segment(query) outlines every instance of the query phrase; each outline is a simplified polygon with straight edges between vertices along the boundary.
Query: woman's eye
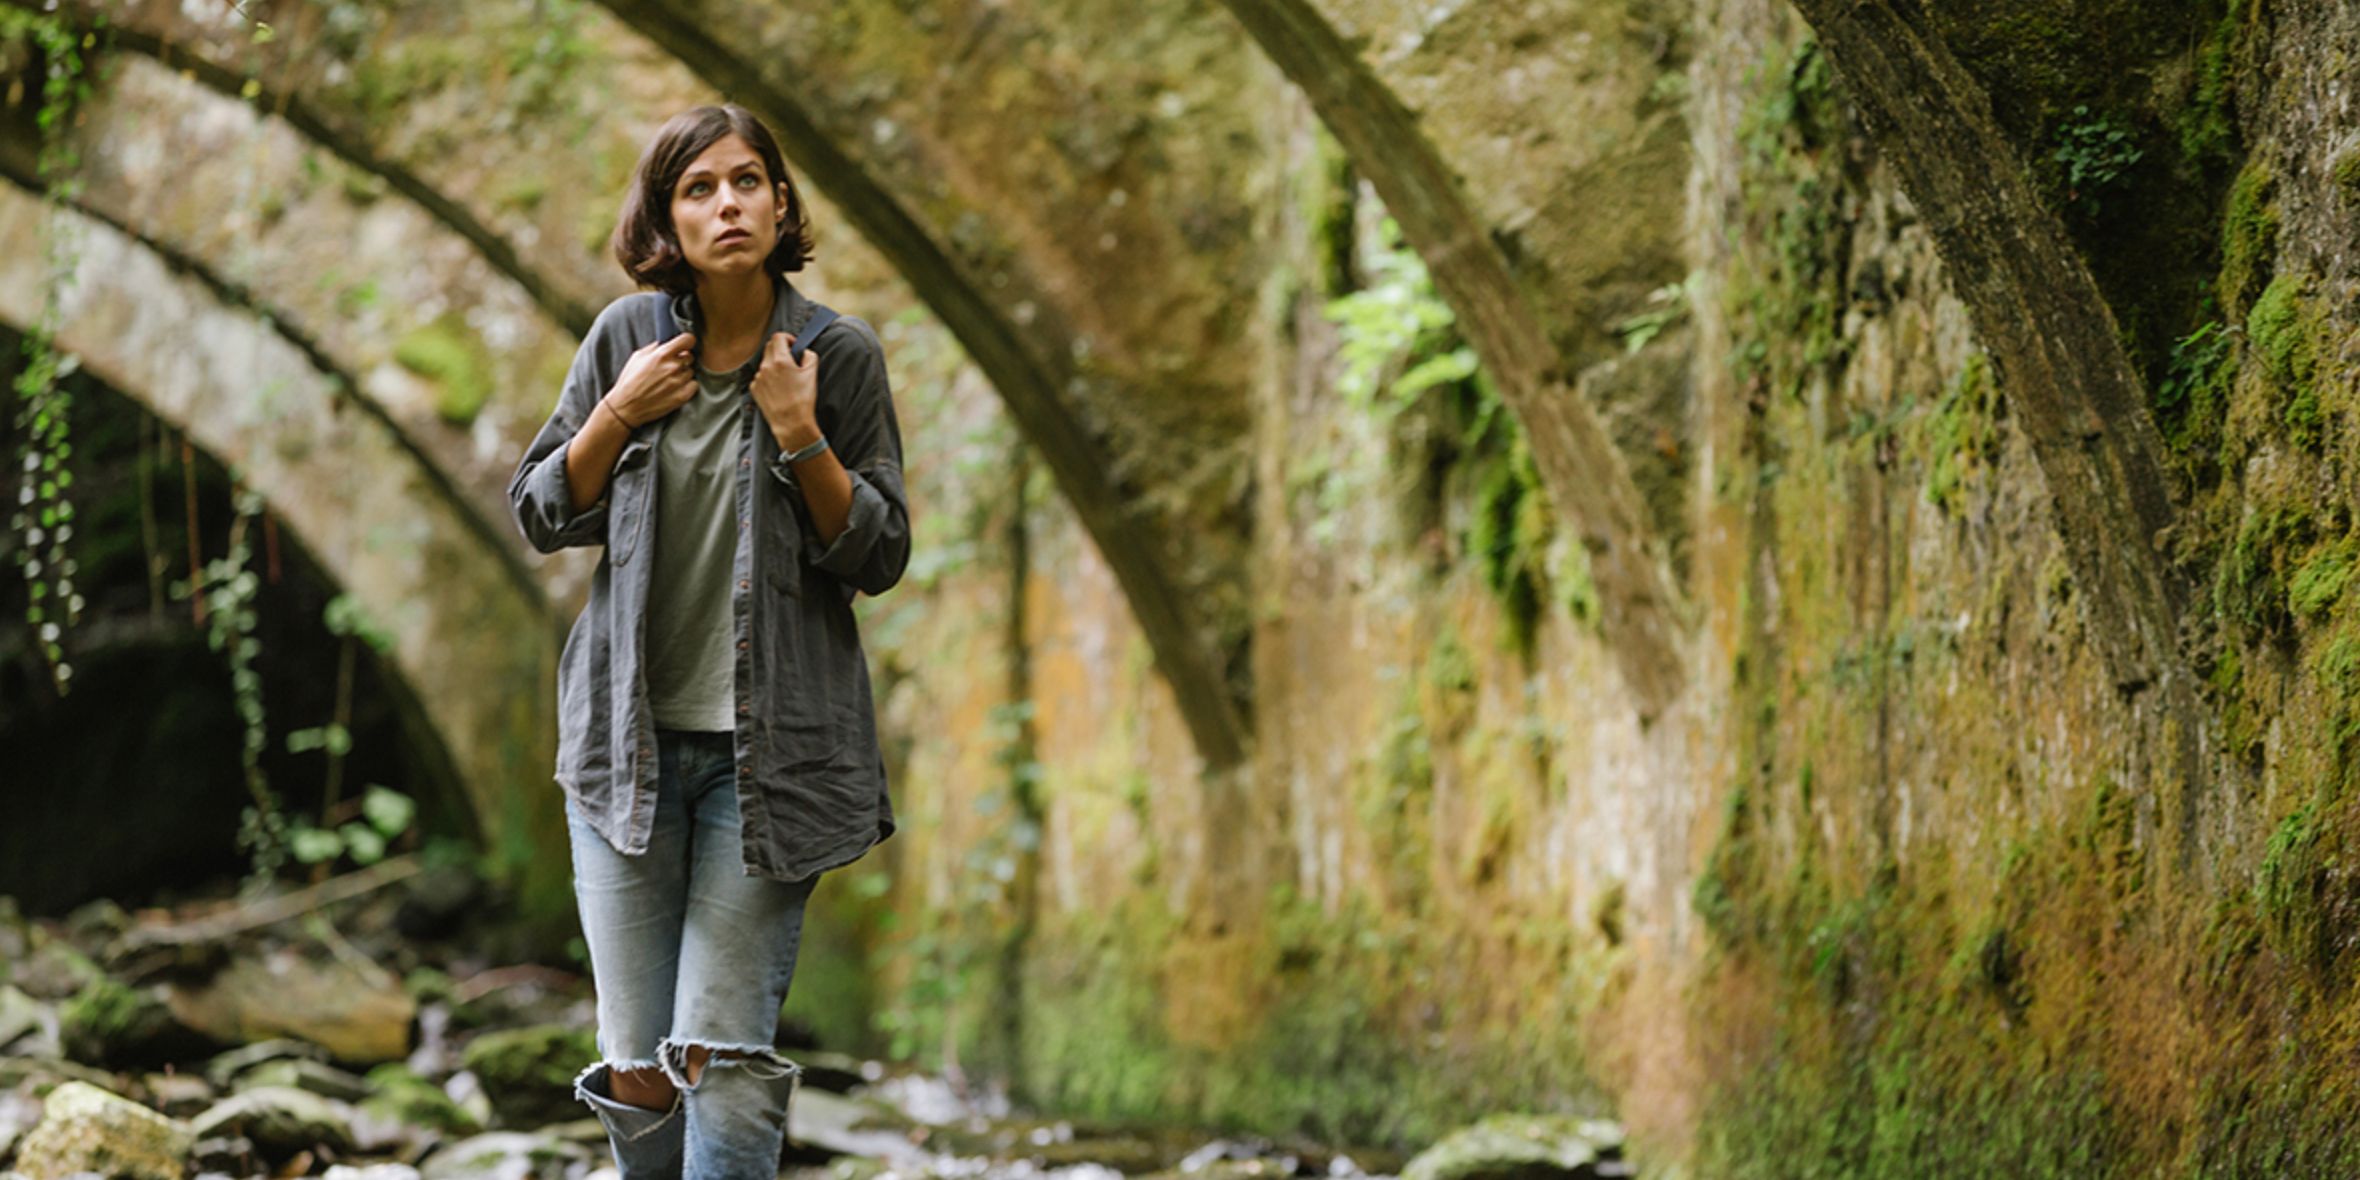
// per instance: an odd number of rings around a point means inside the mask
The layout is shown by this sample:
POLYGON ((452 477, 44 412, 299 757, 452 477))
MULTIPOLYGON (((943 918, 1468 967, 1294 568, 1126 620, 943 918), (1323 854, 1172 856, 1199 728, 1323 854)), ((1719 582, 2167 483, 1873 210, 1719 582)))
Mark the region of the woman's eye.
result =
POLYGON ((707 187, 706 182, 702 181, 691 183, 686 194, 692 197, 702 195, 707 187))
POLYGON ((754 174, 742 174, 739 178, 740 188, 750 188, 755 186, 757 179, 754 174))

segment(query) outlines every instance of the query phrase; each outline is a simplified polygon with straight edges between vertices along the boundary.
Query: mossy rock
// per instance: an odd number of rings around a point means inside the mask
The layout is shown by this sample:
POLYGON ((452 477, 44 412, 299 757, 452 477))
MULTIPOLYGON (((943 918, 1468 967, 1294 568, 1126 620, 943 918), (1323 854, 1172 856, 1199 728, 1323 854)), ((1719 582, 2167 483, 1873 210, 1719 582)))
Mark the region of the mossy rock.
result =
POLYGON ((2272 199, 2275 178, 2265 165, 2255 161, 2240 172, 2230 188, 2221 228, 2222 260, 2215 287, 2222 307, 2233 310, 2245 308, 2270 276, 2275 259, 2280 221, 2279 211, 2272 199))
POLYGON ((2340 198, 2346 205, 2360 206, 2360 148, 2349 149, 2339 157, 2333 167, 2331 174, 2340 198))
POLYGON ((206 1037, 182 1024, 157 992, 132 988, 111 978, 101 977, 66 1002, 59 1011, 60 1040, 65 1053, 76 1061, 113 1068, 134 1065, 154 1065, 207 1052, 215 1047, 206 1037))
POLYGON ((1602 1171, 1600 1165, 1621 1161, 1623 1131, 1611 1122, 1557 1116, 1503 1115, 1489 1118, 1451 1134, 1410 1160, 1402 1171, 1402 1180, 1547 1180, 1564 1177, 1584 1178, 1621 1173, 1616 1168, 1602 1171))
POLYGON ((354 1149, 351 1106, 293 1086, 258 1086, 223 1100, 192 1120, 190 1126, 200 1139, 229 1135, 243 1136, 275 1160, 323 1146, 340 1154, 354 1149))
POLYGON ((81 1082, 67 1082, 47 1095, 42 1120, 21 1142, 15 1166, 30 1177, 48 1177, 89 1173, 140 1180, 179 1180, 185 1174, 184 1161, 195 1140, 188 1126, 104 1089, 81 1082))
POLYGON ((477 1076, 500 1124, 515 1126, 535 1126, 576 1116, 580 1110, 573 1096, 573 1080, 583 1067, 600 1058, 592 1030, 552 1024, 485 1033, 469 1043, 462 1054, 462 1065, 477 1076))
POLYGON ((419 1125, 458 1135, 473 1135, 485 1129, 477 1118, 440 1088, 401 1063, 387 1063, 372 1069, 366 1077, 377 1092, 360 1104, 363 1112, 393 1119, 404 1124, 419 1125))

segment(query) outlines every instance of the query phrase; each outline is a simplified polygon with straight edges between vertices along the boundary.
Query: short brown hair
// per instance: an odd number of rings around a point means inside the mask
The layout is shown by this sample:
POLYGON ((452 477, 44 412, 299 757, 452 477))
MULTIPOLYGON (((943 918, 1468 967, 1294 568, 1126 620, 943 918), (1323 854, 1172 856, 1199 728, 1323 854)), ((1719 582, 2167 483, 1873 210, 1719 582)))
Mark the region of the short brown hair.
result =
POLYGON ((779 224, 779 238, 766 262, 766 271, 774 277, 800 270, 814 252, 807 212, 772 133, 752 112, 735 104, 698 106, 674 116, 659 129, 639 160, 611 240, 612 252, 635 282, 678 294, 694 291, 695 273, 682 254, 670 214, 673 189, 692 162, 713 144, 733 134, 745 141, 761 160, 772 181, 785 184, 786 193, 785 217, 779 224))

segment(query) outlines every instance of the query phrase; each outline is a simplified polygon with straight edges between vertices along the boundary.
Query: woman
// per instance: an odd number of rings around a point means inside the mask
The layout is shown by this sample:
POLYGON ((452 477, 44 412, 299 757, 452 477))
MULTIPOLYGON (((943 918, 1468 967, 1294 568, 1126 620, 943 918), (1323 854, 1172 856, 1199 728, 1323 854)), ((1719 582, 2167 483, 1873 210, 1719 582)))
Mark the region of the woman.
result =
POLYGON ((518 526, 538 551, 602 543, 605 551, 559 662, 557 779, 565 796, 579 906, 597 993, 599 1059, 576 1078, 576 1093, 605 1123, 622 1176, 733 1179, 774 1176, 798 1068, 771 1048, 794 969, 805 904, 820 873, 854 860, 894 830, 852 595, 883 593, 900 579, 910 551, 898 424, 875 331, 810 302, 787 281, 812 252, 803 206, 769 129, 740 106, 698 107, 668 121, 641 157, 612 242, 619 262, 645 290, 607 306, 580 347, 553 413, 518 466, 509 491, 518 526))

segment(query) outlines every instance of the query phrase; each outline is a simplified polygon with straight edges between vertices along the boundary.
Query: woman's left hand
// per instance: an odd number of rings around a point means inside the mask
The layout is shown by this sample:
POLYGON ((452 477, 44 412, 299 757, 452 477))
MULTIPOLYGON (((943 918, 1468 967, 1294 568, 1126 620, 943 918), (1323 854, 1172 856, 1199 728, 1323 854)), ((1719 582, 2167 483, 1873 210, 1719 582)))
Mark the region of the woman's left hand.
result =
POLYGON ((795 451, 817 440, 822 435, 816 420, 816 401, 818 354, 814 349, 806 349, 799 365, 791 355, 792 335, 776 332, 766 343, 762 360, 751 383, 751 393, 781 451, 795 451))

